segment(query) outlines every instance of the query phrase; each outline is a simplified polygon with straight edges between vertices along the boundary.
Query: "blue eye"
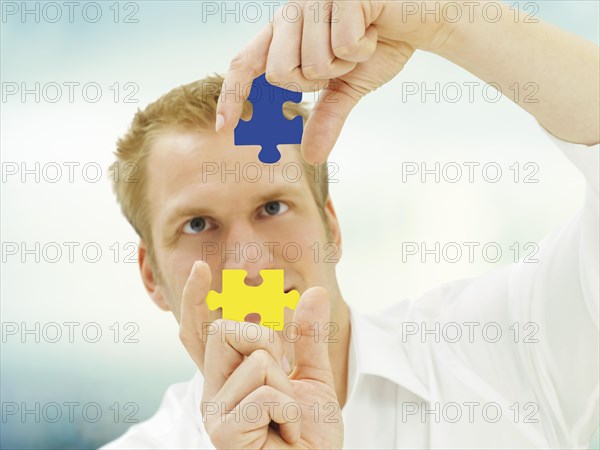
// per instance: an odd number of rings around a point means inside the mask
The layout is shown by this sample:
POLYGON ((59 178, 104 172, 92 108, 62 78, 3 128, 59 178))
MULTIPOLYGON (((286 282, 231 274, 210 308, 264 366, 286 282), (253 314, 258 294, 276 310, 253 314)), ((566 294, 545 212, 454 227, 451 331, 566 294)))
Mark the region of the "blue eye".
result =
POLYGON ((273 201, 266 203, 264 206, 264 211, 269 215, 274 216, 278 214, 282 213, 288 210, 288 206, 285 204, 279 201, 273 201))
POLYGON ((206 220, 201 217, 195 217, 186 223, 183 229, 184 233, 192 234, 196 234, 201 232, 205 230, 207 226, 206 220))

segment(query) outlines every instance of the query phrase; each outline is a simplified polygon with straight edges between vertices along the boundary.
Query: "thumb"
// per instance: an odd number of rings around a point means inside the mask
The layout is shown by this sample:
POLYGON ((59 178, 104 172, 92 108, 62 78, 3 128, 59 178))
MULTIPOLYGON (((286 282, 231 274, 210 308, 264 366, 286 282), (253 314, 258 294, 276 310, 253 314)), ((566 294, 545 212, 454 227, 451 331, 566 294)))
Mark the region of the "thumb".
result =
POLYGON ((313 287, 304 292, 300 299, 293 318, 299 338, 294 344, 294 372, 290 375, 292 379, 314 379, 333 386, 333 379, 328 351, 326 325, 330 320, 330 303, 327 291, 321 287, 313 287))
POLYGON ((200 370, 204 371, 204 362, 206 335, 207 330, 206 325, 210 322, 208 309, 205 300, 211 285, 212 275, 209 266, 204 261, 198 260, 194 264, 189 277, 183 289, 180 316, 180 325, 179 336, 186 349, 200 370))
POLYGON ((340 134, 346 119, 351 111, 362 97, 355 88, 350 87, 347 83, 339 79, 329 80, 326 88, 322 90, 306 124, 301 146, 302 155, 309 164, 325 162, 336 142, 340 134))

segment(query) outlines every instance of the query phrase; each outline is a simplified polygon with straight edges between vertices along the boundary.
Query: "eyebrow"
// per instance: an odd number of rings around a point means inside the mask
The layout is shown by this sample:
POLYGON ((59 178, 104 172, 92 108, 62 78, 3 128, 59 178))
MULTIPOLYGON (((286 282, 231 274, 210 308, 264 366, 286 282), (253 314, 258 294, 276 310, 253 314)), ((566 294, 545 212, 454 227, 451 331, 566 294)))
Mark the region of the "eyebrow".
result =
MULTIPOLYGON (((302 193, 299 183, 273 183, 274 186, 272 190, 262 193, 255 198, 259 202, 265 202, 275 200, 292 196, 300 196, 302 193), (289 188, 293 186, 293 188, 289 188)), ((309 195, 313 195, 310 189, 308 191, 309 195)))
POLYGON ((180 218, 187 217, 210 216, 210 209, 206 208, 182 205, 175 208, 169 212, 164 223, 167 227, 178 221, 180 218))

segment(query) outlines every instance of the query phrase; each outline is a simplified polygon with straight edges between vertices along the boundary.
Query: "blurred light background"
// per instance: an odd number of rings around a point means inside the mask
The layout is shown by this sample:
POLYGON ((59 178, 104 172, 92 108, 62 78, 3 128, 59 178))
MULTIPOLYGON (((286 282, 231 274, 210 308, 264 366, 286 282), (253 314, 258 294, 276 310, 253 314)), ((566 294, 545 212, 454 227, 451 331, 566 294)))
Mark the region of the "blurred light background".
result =
MULTIPOLYGON (((135 111, 174 87, 227 69, 229 61, 268 19, 266 6, 256 24, 251 10, 243 17, 202 16, 210 2, 190 1, 108 2, 76 2, 71 21, 68 6, 58 1, 61 17, 56 21, 56 7, 34 2, 2 2, 0 77, 2 81, 1 126, 2 191, 1 238, 3 244, 1 278, 2 350, 1 354, 2 448, 92 448, 118 436, 134 422, 146 419, 155 411, 168 384, 190 379, 196 369, 178 340, 176 320, 156 308, 144 291, 133 252, 137 239, 116 205, 107 175, 117 137, 126 131, 135 111), (14 87, 33 89, 37 82, 45 92, 37 102, 34 95, 9 95, 14 87), (33 170, 39 161, 39 182, 32 173, 21 180, 22 163, 33 170), (41 11, 22 16, 14 7, 41 11), (53 103, 56 93, 54 82, 62 87, 62 97, 53 103), (73 262, 64 243, 73 243, 73 262), (74 86, 73 102, 69 101, 68 85, 74 86), (93 101, 97 85, 102 89, 97 102, 93 101), (63 174, 54 182, 57 164, 63 174), (69 181, 68 164, 73 168, 73 182, 69 181), (60 258, 52 242, 63 250, 60 258), (33 253, 22 253, 21 243, 33 253), (97 247, 103 252, 95 263, 97 247)), ((367 98, 354 110, 330 159, 338 168, 331 190, 343 230, 344 255, 337 269, 345 299, 359 311, 372 312, 407 297, 415 297, 443 282, 479 275, 511 262, 515 241, 525 256, 525 244, 538 241, 577 211, 583 200, 583 180, 530 117, 507 99, 491 101, 482 95, 484 84, 463 70, 434 55, 418 52, 397 79, 367 98), (472 263, 465 255, 457 262, 421 263, 419 255, 402 257, 402 243, 467 242, 498 243, 503 252, 499 262, 487 262, 478 250, 472 263), (437 162, 449 169, 456 163, 465 169, 459 182, 421 182, 417 174, 402 182, 402 163, 432 166, 437 162), (435 82, 450 89, 452 82, 462 86, 462 99, 452 103, 456 91, 447 90, 437 102, 434 96, 408 95, 415 88, 435 89, 435 82), (503 170, 499 183, 485 182, 480 168, 491 161, 503 170), (469 183, 464 162, 479 162, 473 183, 469 183), (473 102, 468 99, 467 82, 475 83, 473 102), (515 162, 520 170, 518 182, 513 179, 515 162), (523 183, 529 173, 537 183, 523 183)), ((541 1, 520 3, 531 13, 597 43, 599 38, 599 3, 595 1, 541 1)))

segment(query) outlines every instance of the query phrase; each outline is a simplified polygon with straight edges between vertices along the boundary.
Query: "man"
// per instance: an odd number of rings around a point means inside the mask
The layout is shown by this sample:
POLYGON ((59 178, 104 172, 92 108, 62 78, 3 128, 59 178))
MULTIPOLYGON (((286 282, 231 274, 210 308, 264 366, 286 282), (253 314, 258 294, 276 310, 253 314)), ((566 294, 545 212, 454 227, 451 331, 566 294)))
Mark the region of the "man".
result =
MULTIPOLYGON (((106 448, 355 448, 586 447, 598 423, 598 223, 599 61, 597 46, 544 23, 515 22, 506 5, 497 4, 503 18, 493 23, 473 14, 453 23, 421 14, 426 5, 406 2, 337 2, 335 21, 313 21, 314 2, 298 3, 304 20, 286 21, 285 7, 233 61, 224 82, 223 95, 207 95, 206 85, 220 84, 215 78, 174 90, 136 116, 129 132, 119 143, 117 155, 122 164, 134 163, 139 170, 139 183, 115 185, 120 203, 141 238, 139 257, 143 281, 152 299, 163 309, 171 310, 180 323, 180 338, 200 370, 191 382, 171 387, 155 417, 132 428, 106 448), (516 82, 534 81, 539 87, 539 103, 522 103, 588 180, 584 209, 568 223, 541 242, 538 264, 509 266, 477 279, 449 283, 413 301, 402 302, 378 316, 362 317, 345 304, 335 277, 335 264, 312 260, 311 245, 330 242, 341 247, 341 232, 327 187, 313 176, 295 148, 284 146, 281 164, 255 182, 246 178, 223 183, 213 172, 256 163, 256 152, 234 150, 233 130, 243 112, 244 87, 264 71, 271 83, 295 83, 303 89, 325 88, 306 123, 301 152, 306 162, 323 162, 331 150, 350 111, 364 95, 389 81, 401 70, 416 48, 433 52, 506 90, 516 82), (205 306, 208 289, 221 290, 222 269, 247 269, 247 285, 260 285, 260 269, 284 269, 286 292, 296 288, 302 295, 296 311, 285 311, 286 332, 269 332, 252 313, 242 325, 225 320, 205 306), (440 341, 404 339, 402 323, 420 323, 431 329, 440 324, 497 324, 505 333, 515 324, 535 324, 537 344, 528 346, 523 339, 440 341), (288 163, 302 167, 305 175, 297 182, 287 181, 282 168, 288 163), (291 257, 282 250, 293 242, 299 256, 291 257), (249 251, 240 259, 235 248, 249 251)), ((467 12, 473 2, 452 3, 467 12)))

